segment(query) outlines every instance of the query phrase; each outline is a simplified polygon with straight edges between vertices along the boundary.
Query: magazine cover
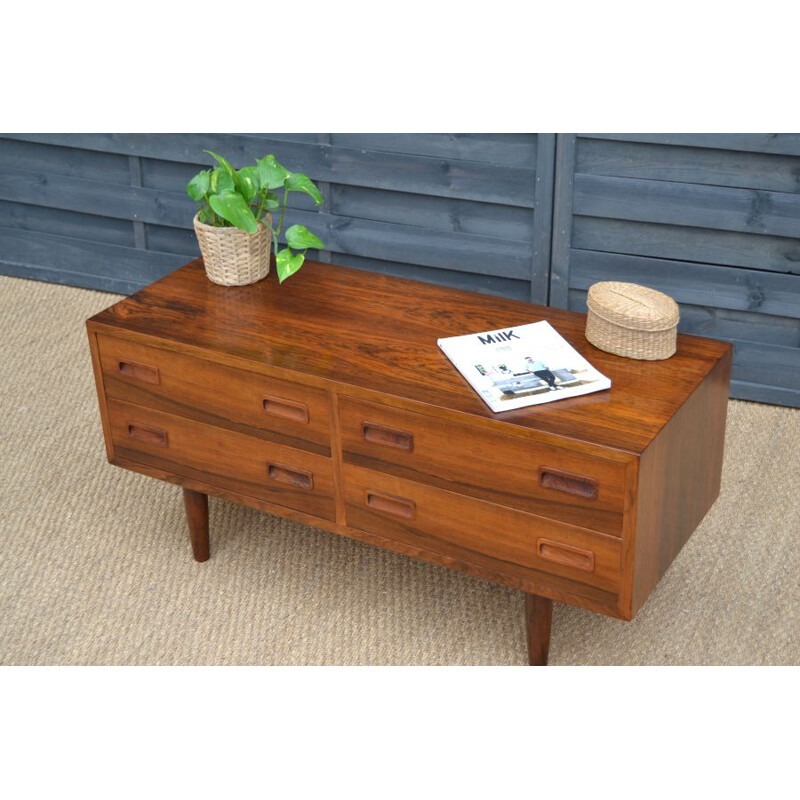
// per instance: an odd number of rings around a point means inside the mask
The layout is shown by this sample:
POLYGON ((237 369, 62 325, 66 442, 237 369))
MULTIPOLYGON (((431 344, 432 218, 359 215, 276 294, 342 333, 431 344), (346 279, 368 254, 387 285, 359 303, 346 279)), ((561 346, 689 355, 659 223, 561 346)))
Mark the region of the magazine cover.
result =
POLYGON ((545 320, 513 328, 439 339, 438 344, 451 361, 494 412, 509 410, 585 394, 610 388, 612 382, 596 370, 545 320))

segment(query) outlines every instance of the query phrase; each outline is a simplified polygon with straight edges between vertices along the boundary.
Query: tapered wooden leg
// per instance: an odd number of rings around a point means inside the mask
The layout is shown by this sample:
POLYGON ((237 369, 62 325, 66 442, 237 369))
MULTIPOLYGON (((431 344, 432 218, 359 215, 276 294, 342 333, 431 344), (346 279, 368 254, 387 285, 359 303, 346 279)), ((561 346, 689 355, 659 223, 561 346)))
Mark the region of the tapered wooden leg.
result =
POLYGON ((184 500, 189 530, 190 539, 195 560, 202 563, 210 558, 208 499, 206 494, 187 489, 183 489, 184 500))
POLYGON ((530 666, 546 666, 548 661, 553 601, 547 598, 531 594, 525 594, 526 609, 525 614, 529 661, 530 666))

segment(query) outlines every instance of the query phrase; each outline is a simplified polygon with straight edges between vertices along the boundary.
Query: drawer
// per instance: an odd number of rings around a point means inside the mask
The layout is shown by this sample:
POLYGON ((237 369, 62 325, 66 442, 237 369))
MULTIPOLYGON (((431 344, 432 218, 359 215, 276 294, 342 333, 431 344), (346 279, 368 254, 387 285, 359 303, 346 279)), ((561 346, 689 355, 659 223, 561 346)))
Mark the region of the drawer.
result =
POLYGON ((496 433, 378 404, 340 398, 340 422, 344 462, 395 475, 613 535, 621 536, 626 467, 624 463, 587 456, 579 452, 496 433))
POLYGON ((144 345, 99 334, 98 341, 105 391, 108 396, 257 436, 269 438, 289 445, 313 450, 326 455, 330 454, 329 396, 324 391, 144 345))
POLYGON ((134 462, 153 466, 169 472, 330 520, 335 519, 333 471, 331 459, 320 455, 117 400, 109 398, 108 407, 110 427, 116 455, 134 462))
POLYGON ((547 573, 613 592, 617 591, 620 583, 621 539, 403 479, 350 465, 344 465, 346 517, 349 526, 451 557, 479 564, 482 556, 510 565, 547 573))

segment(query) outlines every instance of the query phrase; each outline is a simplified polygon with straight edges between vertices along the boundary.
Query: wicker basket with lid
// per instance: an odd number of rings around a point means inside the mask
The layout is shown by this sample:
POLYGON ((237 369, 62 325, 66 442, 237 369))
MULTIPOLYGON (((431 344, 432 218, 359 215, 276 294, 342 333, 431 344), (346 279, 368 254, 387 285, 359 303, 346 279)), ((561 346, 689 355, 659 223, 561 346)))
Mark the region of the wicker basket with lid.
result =
POLYGON ((614 282, 599 282, 590 287, 587 298, 588 313, 586 331, 587 340, 600 349, 619 355, 642 360, 656 360, 668 358, 675 353, 679 312, 678 304, 667 295, 652 289, 632 283, 614 282))

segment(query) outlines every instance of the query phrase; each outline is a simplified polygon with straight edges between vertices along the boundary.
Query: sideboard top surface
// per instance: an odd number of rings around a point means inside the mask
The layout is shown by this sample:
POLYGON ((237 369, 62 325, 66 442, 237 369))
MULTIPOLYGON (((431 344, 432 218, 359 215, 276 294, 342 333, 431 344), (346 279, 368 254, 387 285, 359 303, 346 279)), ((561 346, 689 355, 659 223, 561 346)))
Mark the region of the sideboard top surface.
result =
POLYGON ((298 374, 471 415, 478 424, 487 419, 640 454, 731 347, 725 342, 679 334, 677 355, 663 361, 647 362, 622 358, 594 348, 584 337, 585 315, 342 267, 308 261, 297 275, 279 287, 274 271, 267 279, 245 287, 222 287, 208 281, 199 258, 91 318, 93 322, 254 362, 298 374), (498 414, 493 414, 436 345, 439 338, 518 326, 546 318, 568 342, 613 382, 610 390, 498 414))

